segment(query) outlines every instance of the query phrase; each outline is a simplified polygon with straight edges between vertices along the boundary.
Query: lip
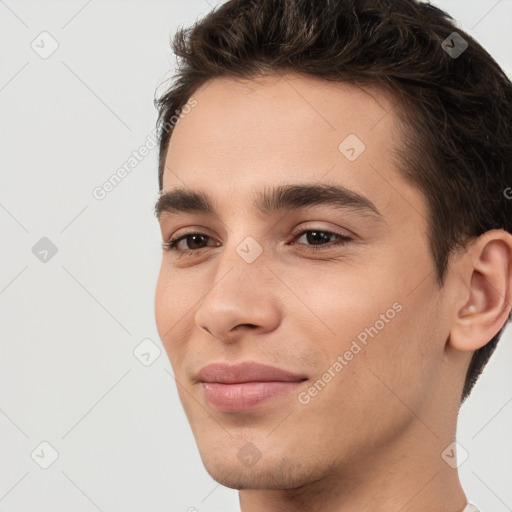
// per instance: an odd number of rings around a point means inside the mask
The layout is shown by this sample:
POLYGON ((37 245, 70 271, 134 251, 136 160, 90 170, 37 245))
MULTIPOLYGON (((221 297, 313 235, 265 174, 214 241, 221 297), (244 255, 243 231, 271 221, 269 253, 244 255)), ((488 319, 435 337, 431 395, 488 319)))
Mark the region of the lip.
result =
POLYGON ((212 383, 234 384, 252 382, 295 382, 304 380, 308 377, 302 374, 296 374, 280 368, 250 361, 243 361, 234 364, 220 363, 212 363, 202 368, 198 373, 196 377, 197 381, 212 383))
POLYGON ((205 399, 214 407, 225 412, 236 412, 248 410, 291 392, 303 384, 307 377, 302 374, 298 374, 276 367, 249 361, 244 361, 235 364, 217 363, 212 363, 204 367, 198 372, 196 379, 200 384, 205 399))

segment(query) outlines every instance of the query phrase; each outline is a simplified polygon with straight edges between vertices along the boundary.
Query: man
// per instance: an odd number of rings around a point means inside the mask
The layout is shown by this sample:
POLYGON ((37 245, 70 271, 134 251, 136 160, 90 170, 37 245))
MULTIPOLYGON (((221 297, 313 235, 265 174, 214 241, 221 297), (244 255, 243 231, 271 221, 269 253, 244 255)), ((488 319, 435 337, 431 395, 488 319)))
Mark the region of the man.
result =
POLYGON ((175 83, 158 101, 161 131, 159 182, 161 195, 155 207, 165 247, 155 298, 157 328, 171 363, 182 403, 207 471, 218 483, 239 490, 241 512, 279 511, 368 512, 472 512, 456 471, 454 444, 457 415, 503 332, 512 308, 512 203, 506 192, 512 181, 512 84, 491 56, 440 9, 414 0, 240 0, 232 0, 174 37, 174 50, 181 62, 175 83))

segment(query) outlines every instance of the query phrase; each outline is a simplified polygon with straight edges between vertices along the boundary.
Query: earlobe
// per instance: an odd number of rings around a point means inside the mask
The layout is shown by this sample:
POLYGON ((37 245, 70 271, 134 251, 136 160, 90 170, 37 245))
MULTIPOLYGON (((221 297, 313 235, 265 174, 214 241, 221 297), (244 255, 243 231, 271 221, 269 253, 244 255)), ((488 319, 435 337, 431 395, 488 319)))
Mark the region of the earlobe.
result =
POLYGON ((463 278, 465 299, 464 304, 456 310, 450 334, 450 343, 452 347, 462 351, 474 351, 485 345, 498 333, 505 323, 512 307, 512 235, 504 230, 492 230, 485 233, 475 241, 465 255, 461 266, 464 270, 463 278))

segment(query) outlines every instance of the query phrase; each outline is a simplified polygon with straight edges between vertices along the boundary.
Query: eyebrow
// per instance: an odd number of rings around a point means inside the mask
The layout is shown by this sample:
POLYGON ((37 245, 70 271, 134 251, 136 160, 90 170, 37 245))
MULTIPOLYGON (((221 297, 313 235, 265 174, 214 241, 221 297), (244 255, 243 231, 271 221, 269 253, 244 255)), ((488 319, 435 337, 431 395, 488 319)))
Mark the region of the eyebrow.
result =
MULTIPOLYGON (((271 214, 283 210, 293 210, 318 205, 326 205, 342 210, 353 210, 364 214, 368 214, 379 220, 383 220, 382 215, 374 204, 366 197, 354 191, 339 185, 331 185, 287 184, 272 188, 268 187, 256 194, 253 205, 256 209, 265 214, 271 214)), ((160 219, 163 214, 184 213, 201 213, 219 217, 211 198, 205 191, 193 191, 186 188, 176 188, 166 192, 161 192, 154 209, 156 217, 160 219)))

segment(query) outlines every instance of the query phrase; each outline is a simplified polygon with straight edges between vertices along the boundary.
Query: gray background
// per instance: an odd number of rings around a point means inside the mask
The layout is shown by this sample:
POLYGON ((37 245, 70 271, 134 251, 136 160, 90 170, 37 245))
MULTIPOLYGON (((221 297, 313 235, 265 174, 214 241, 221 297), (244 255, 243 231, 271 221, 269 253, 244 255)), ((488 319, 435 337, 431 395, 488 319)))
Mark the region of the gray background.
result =
MULTIPOLYGON (((176 391, 169 362, 158 337, 154 319, 154 292, 160 261, 160 233, 152 209, 157 196, 157 152, 154 148, 103 201, 92 196, 93 189, 106 181, 153 132, 156 115, 153 105, 154 89, 171 74, 174 63, 167 41, 178 25, 188 25, 215 5, 213 0, 151 1, 1 1, 0 132, 1 183, 0 194, 1 251, 0 272, 0 511, 188 511, 238 511, 237 492, 218 485, 204 470, 176 391), (59 456, 46 470, 41 467, 52 462, 51 448, 41 442, 48 442, 59 456), (136 352, 148 354, 137 359, 132 351, 145 339, 150 339, 136 352), (47 241, 38 242, 46 236, 58 250, 53 256, 47 241), (48 57, 53 44, 59 47, 48 57)), ((458 441, 470 455, 459 469, 463 485, 470 499, 487 512, 512 511, 512 371, 512 334, 509 326, 500 346, 459 418, 458 441)), ((434 1, 456 17, 462 27, 476 37, 510 74, 512 70, 512 0, 472 1, 434 1)))

